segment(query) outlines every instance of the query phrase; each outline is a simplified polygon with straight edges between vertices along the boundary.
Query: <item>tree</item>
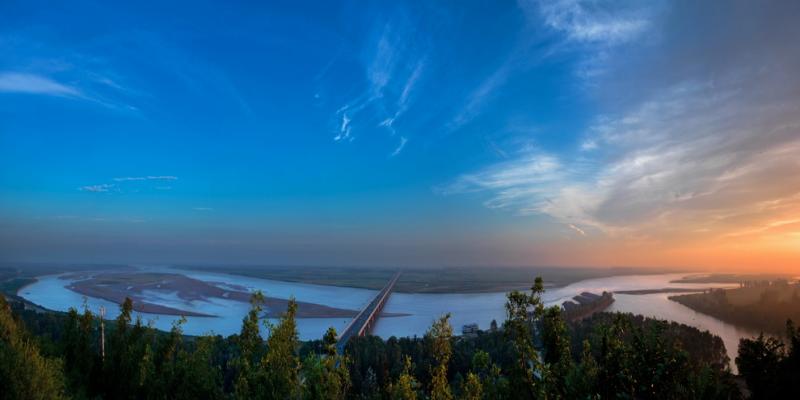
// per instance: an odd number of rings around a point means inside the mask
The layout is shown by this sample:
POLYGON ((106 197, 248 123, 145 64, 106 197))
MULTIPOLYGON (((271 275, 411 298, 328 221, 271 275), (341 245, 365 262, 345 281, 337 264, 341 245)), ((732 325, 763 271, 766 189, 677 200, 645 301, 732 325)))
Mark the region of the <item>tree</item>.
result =
POLYGON ((504 324, 505 335, 512 348, 515 358, 510 374, 511 389, 514 394, 522 398, 533 399, 540 397, 541 386, 538 381, 542 370, 541 363, 533 344, 534 331, 533 326, 534 318, 540 318, 543 312, 543 305, 541 301, 541 296, 544 292, 543 281, 541 277, 537 277, 529 295, 519 291, 512 291, 507 295, 506 310, 507 318, 504 324))
POLYGON ((688 396, 689 387, 690 367, 688 360, 688 354, 680 347, 666 341, 666 322, 660 321, 645 328, 637 328, 633 330, 630 355, 630 371, 637 385, 636 390, 637 395, 649 398, 662 398, 667 392, 682 397, 688 396))
POLYGON ((461 389, 461 398, 467 400, 481 400, 483 397, 483 386, 479 377, 474 372, 469 372, 465 381, 461 389))
POLYGON ((766 337, 762 334, 756 339, 741 339, 739 346, 739 355, 736 360, 740 375, 744 377, 754 399, 789 398, 800 398, 800 388, 797 384, 797 379, 800 374, 800 329, 795 328, 794 323, 789 319, 786 323, 786 342, 776 337, 766 337))
POLYGON ((434 323, 425 335, 426 340, 430 342, 432 355, 437 364, 433 367, 431 383, 431 400, 450 400, 453 398, 447 377, 447 369, 452 353, 451 341, 452 337, 452 328, 449 323, 450 313, 443 316, 434 323))
POLYGON ((403 364, 403 369, 395 384, 389 386, 389 394, 391 399, 396 400, 417 400, 417 389, 419 385, 411 373, 412 365, 410 356, 405 356, 403 364))
POLYGON ((567 398, 580 398, 584 399, 596 397, 596 393, 598 370, 597 364, 591 352, 591 346, 589 340, 584 340, 582 344, 582 350, 580 362, 574 368, 570 370, 566 378, 567 398))
POLYGON ((296 301, 292 297, 289 301, 287 311, 281 318, 278 324, 274 326, 264 321, 270 331, 270 335, 267 341, 267 350, 260 364, 259 375, 263 377, 263 387, 259 387, 256 395, 271 399, 283 399, 295 397, 299 388, 299 377, 300 363, 297 353, 299 342, 295 318, 297 307, 296 301))
POLYGON ((323 344, 325 355, 330 356, 337 356, 337 350, 336 346, 338 341, 337 337, 338 337, 336 329, 330 326, 323 337, 323 344))
POLYGON ((360 394, 357 398, 364 400, 376 400, 381 399, 381 388, 378 382, 377 377, 372 367, 368 367, 366 374, 363 381, 360 394))
POLYGON ((570 341, 566 324, 562 317, 560 307, 554 306, 546 309, 542 318, 542 340, 544 352, 544 361, 547 365, 546 380, 548 397, 553 398, 563 398, 567 397, 567 378, 570 372, 574 368, 570 348, 570 341))
POLYGON ((0 297, 0 399, 16 400, 33 399, 65 399, 65 387, 61 361, 43 357, 40 353, 39 349, 34 342, 27 338, 22 325, 14 319, 9 305, 1 294, 0 297))
POLYGON ((155 375, 154 352, 152 347, 154 342, 154 330, 143 323, 141 317, 137 317, 134 324, 130 325, 132 319, 133 303, 130 298, 126 298, 120 306, 120 314, 116 320, 110 337, 106 361, 103 367, 103 373, 106 396, 113 398, 127 398, 144 397, 144 393, 148 391, 150 381, 155 375))
POLYGON ((175 397, 173 391, 177 384, 177 376, 179 373, 178 356, 183 337, 182 326, 187 320, 183 317, 174 322, 169 334, 162 336, 157 344, 157 349, 153 357, 153 381, 148 388, 153 392, 159 394, 173 394, 169 397, 175 397))
POLYGON ((784 351, 784 343, 779 339, 772 337, 765 337, 762 333, 757 339, 741 339, 739 346, 739 354, 736 361, 740 373, 744 378, 755 399, 779 398, 778 377, 780 373, 780 366, 784 351))
POLYGON ((66 375, 69 390, 77 397, 88 397, 98 389, 94 387, 92 378, 96 378, 97 373, 96 369, 100 364, 99 356, 93 345, 95 341, 94 330, 94 316, 88 307, 84 298, 84 311, 82 315, 74 308, 70 308, 67 314, 63 339, 63 350, 66 375))
POLYGON ((264 296, 261 291, 257 291, 250 297, 250 309, 243 320, 241 331, 236 341, 239 347, 239 355, 232 363, 235 370, 234 394, 237 399, 251 399, 254 395, 252 385, 255 384, 255 371, 253 366, 257 363, 263 342, 260 333, 260 328, 259 319, 264 301, 264 296))
POLYGON ((323 338, 324 351, 323 355, 311 354, 304 360, 302 369, 304 381, 303 388, 303 399, 345 399, 350 385, 350 378, 346 358, 337 354, 336 347, 336 340, 337 334, 335 328, 330 327, 323 338))
POLYGON ((225 398, 222 388, 221 372, 219 366, 214 365, 212 352, 213 352, 215 338, 208 336, 203 336, 196 339, 194 351, 188 351, 184 349, 179 350, 172 382, 170 398, 179 399, 220 399, 225 398))
POLYGON ((631 325, 621 316, 617 316, 610 326, 603 325, 598 328, 600 339, 598 363, 598 381, 602 383, 602 397, 607 398, 623 396, 634 398, 634 383, 629 363, 630 357, 630 349, 623 339, 631 325))

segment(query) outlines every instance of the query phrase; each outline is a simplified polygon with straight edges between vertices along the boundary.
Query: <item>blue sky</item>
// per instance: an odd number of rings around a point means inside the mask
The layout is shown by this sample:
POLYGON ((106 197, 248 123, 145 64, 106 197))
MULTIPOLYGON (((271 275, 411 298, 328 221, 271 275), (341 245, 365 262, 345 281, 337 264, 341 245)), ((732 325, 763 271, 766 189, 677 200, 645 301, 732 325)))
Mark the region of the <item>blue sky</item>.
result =
MULTIPOLYGON (((797 236, 798 183, 797 80, 796 5, 775 3, 756 9, 747 2, 733 2, 730 8, 664 2, 536 1, 502 2, 272 2, 268 4, 183 2, 121 5, 104 2, 47 3, 4 1, 0 8, 0 249, 6 261, 45 261, 165 263, 180 262, 347 265, 722 265, 725 259, 701 257, 710 242, 721 252, 733 237, 755 233, 768 242, 797 236), (763 211, 769 201, 780 206, 763 211)), ((783 244, 770 250, 798 256, 783 244)))

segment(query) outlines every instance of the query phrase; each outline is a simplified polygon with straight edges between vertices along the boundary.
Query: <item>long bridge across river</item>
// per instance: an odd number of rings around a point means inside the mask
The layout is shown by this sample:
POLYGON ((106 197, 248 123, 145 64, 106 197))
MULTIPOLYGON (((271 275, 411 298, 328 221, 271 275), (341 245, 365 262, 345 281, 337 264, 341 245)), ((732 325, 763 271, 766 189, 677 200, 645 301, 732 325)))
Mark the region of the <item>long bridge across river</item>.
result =
POLYGON ((340 354, 343 354, 346 345, 350 338, 354 337, 363 336, 371 332, 380 315, 383 308, 388 300, 393 289, 400 277, 401 272, 397 272, 381 291, 357 314, 345 328, 339 336, 337 344, 337 349, 340 354))

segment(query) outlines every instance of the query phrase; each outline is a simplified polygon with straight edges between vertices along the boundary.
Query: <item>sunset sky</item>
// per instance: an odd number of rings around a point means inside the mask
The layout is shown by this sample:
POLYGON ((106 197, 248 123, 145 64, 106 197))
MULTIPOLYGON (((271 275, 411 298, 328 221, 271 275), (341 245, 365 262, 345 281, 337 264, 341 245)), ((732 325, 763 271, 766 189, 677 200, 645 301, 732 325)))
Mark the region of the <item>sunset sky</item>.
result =
POLYGON ((529 1, 267 2, 257 5, 211 2, 110 4, 106 2, 46 2, 0 1, 0 261, 416 266, 482 265, 669 266, 734 271, 800 271, 800 1, 706 1, 529 1))

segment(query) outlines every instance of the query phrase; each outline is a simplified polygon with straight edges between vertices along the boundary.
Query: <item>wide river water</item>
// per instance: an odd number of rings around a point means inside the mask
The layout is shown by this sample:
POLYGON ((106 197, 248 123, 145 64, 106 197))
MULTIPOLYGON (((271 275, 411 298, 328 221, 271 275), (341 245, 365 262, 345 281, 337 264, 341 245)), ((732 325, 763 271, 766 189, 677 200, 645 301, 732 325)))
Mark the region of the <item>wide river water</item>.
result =
MULTIPOLYGON (((435 318, 449 312, 454 330, 459 333, 462 325, 477 322, 482 329, 488 328, 492 320, 502 323, 505 318, 505 293, 411 294, 393 292, 385 308, 385 312, 411 314, 407 316, 380 318, 373 332, 381 337, 423 335, 435 318)), ((241 285, 252 291, 261 290, 268 296, 282 298, 293 296, 298 300, 341 308, 360 309, 378 292, 372 290, 277 281, 226 274, 160 268, 143 270, 180 273, 199 280, 241 285)), ((755 336, 759 333, 740 328, 692 310, 667 298, 672 294, 659 293, 643 295, 614 294, 615 301, 608 310, 625 312, 674 321, 706 330, 722 338, 731 358, 735 359, 739 338, 755 336)), ((249 308, 249 304, 223 299, 184 301, 173 293, 149 292, 144 294, 149 302, 213 315, 217 317, 190 317, 182 328, 186 334, 197 335, 209 333, 227 335, 239 332, 242 320, 249 308)), ((702 288, 731 286, 722 284, 678 284, 670 282, 688 274, 654 274, 650 275, 629 275, 583 280, 564 287, 548 289, 543 298, 547 305, 559 304, 584 291, 592 292, 671 288, 702 288)), ((118 314, 118 305, 98 298, 87 298, 66 288, 72 282, 57 275, 41 276, 38 281, 21 289, 18 294, 34 303, 51 310, 65 311, 72 307, 80 308, 84 301, 95 312, 101 305, 107 309, 107 318, 115 318, 118 314)), ((332 326, 341 331, 349 321, 343 318, 302 318, 297 321, 300 338, 305 340, 320 338, 328 327, 332 326)), ((177 316, 137 313, 143 319, 158 329, 169 330, 177 316)))

